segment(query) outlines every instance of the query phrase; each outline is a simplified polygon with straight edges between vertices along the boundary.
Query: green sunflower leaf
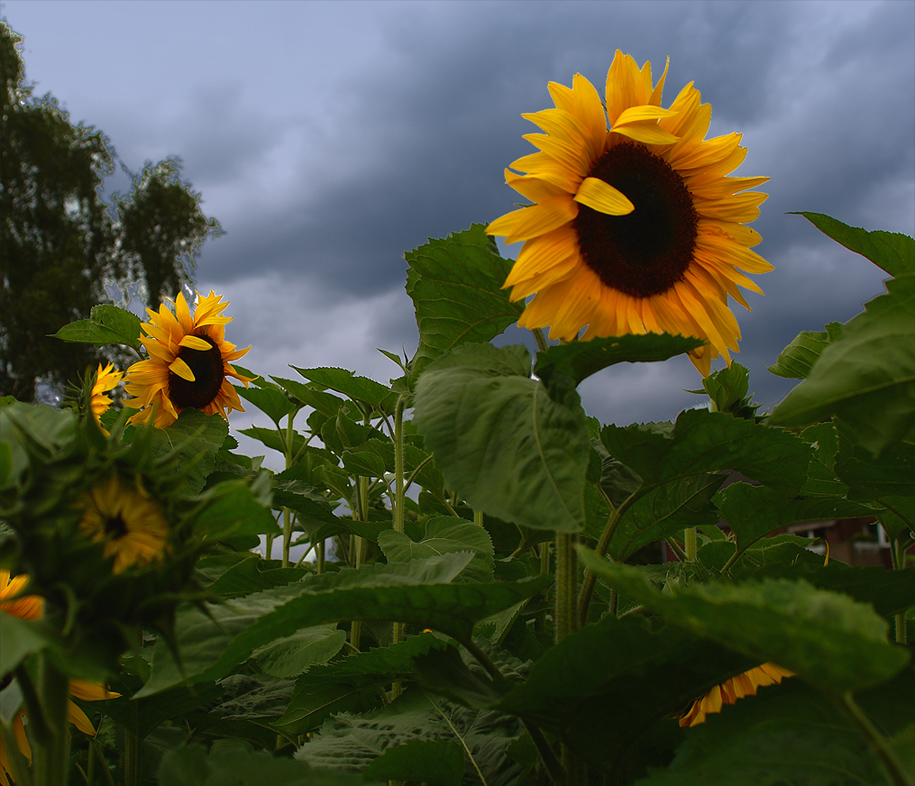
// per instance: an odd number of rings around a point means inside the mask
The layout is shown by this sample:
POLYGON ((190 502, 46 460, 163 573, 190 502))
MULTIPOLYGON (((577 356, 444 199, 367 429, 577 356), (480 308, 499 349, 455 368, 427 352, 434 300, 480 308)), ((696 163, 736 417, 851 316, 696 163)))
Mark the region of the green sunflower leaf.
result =
POLYGON ((410 375, 414 382, 429 363, 450 349, 465 343, 485 343, 501 333, 521 316, 524 304, 511 302, 502 287, 513 262, 500 257, 493 239, 484 233, 484 225, 474 224, 467 230, 434 240, 406 254, 405 258, 409 266, 406 289, 414 304, 420 336, 410 375))
POLYGON ((458 492, 473 507, 498 518, 536 529, 578 532, 584 525, 584 486, 589 457, 589 447, 585 417, 574 390, 563 403, 551 399, 542 383, 530 379, 530 360, 524 347, 497 348, 485 344, 460 346, 428 367, 418 382, 415 395, 413 419, 442 472, 448 486, 458 492))
POLYGON ((822 353, 826 346, 841 337, 844 327, 843 323, 834 322, 828 324, 825 331, 807 332, 802 332, 779 354, 776 365, 768 367, 769 372, 782 377, 794 379, 806 379, 815 363, 822 353))
POLYGON ((839 448, 835 461, 835 473, 847 486, 849 499, 862 500, 874 500, 889 495, 915 496, 915 443, 910 439, 900 439, 890 444, 876 457, 857 443, 855 433, 841 420, 838 424, 839 448))
POLYGON ((915 425, 915 321, 911 318, 915 309, 915 274, 907 274, 886 282, 888 292, 875 298, 865 305, 866 311, 856 316, 846 324, 841 338, 825 347, 806 379, 796 386, 776 408, 769 419, 770 423, 788 426, 804 425, 837 416, 849 425, 864 448, 876 456, 888 445, 909 432, 915 425))
POLYGON ((901 669, 909 659, 909 652, 887 642, 888 624, 868 605, 859 603, 842 594, 821 590, 804 581, 769 579, 739 583, 693 584, 665 595, 652 584, 641 570, 630 566, 610 563, 584 548, 580 552, 581 562, 609 584, 664 618, 668 623, 685 629, 761 661, 771 661, 798 674, 822 689, 841 692, 869 687, 889 679, 901 669))
POLYGON ((805 217, 825 234, 848 249, 864 256, 891 275, 896 276, 915 272, 915 239, 904 234, 888 232, 883 230, 871 231, 847 225, 836 219, 824 214, 803 211, 794 213, 805 217))
POLYGON ((285 392, 302 406, 308 406, 328 417, 335 417, 343 404, 343 400, 332 394, 306 383, 279 377, 271 377, 285 392))
POLYGON ((649 333, 640 335, 632 334, 619 337, 596 338, 592 340, 553 345, 537 354, 534 372, 549 388, 556 380, 567 378, 576 386, 588 377, 610 366, 623 362, 649 362, 662 361, 700 347, 707 343, 702 339, 678 335, 649 333))
POLYGON ((808 499, 787 497, 763 486, 754 486, 744 483, 734 483, 719 491, 715 501, 721 516, 736 535, 738 553, 742 552, 769 533, 799 522, 825 520, 837 520, 873 516, 876 512, 872 507, 840 498, 818 497, 808 499))
MULTIPOLYGON (((382 384, 369 378, 356 375, 351 371, 339 368, 315 368, 305 369, 292 366, 298 373, 318 386, 333 390, 346 396, 355 402, 369 406, 372 410, 389 415, 393 414, 398 395, 382 384)), ((302 390, 290 390, 295 396, 299 393, 306 395, 302 390)), ((285 384, 283 380, 276 378, 281 384, 285 384)), ((304 402, 314 406, 310 400, 304 402)))
POLYGON ((416 676, 415 658, 428 653, 433 649, 441 649, 452 646, 431 634, 419 634, 386 648, 376 648, 366 652, 361 652, 321 665, 313 666, 298 678, 291 698, 282 717, 273 724, 288 734, 302 734, 316 728, 334 713, 350 711, 361 696, 371 694, 397 680, 411 679, 416 676))
POLYGON ((273 641, 256 649, 252 654, 262 672, 275 677, 293 678, 316 664, 323 664, 335 656, 344 645, 346 637, 345 631, 338 629, 335 622, 322 625, 300 629, 290 635, 273 641))
POLYGON ((888 784, 878 758, 859 731, 833 702, 797 680, 788 679, 780 685, 760 689, 756 696, 747 697, 723 708, 720 714, 710 715, 704 723, 687 731, 668 768, 655 770, 635 786, 705 786, 709 784, 752 784, 756 786, 838 786, 842 784, 888 784))
POLYGON ((611 455, 638 473, 645 484, 653 485, 684 477, 725 470, 734 470, 786 494, 797 494, 804 481, 812 449, 792 433, 720 412, 715 413, 704 410, 686 410, 679 415, 675 423, 632 425, 627 427, 605 426, 601 431, 601 440, 611 455))
POLYGON ((240 397, 251 403, 267 415, 278 426, 281 419, 289 414, 294 410, 296 405, 285 395, 277 389, 269 387, 253 387, 235 386, 240 397))
POLYGON ((54 336, 70 343, 86 343, 98 346, 113 344, 124 344, 138 351, 143 350, 139 340, 141 333, 141 320, 135 314, 113 305, 97 305, 91 308, 90 318, 71 323, 61 328, 54 336))
POLYGON ((249 658, 256 649, 294 633, 301 628, 350 619, 400 621, 445 632, 460 639, 467 639, 476 621, 542 591, 551 579, 545 576, 522 582, 451 583, 473 559, 473 554, 464 552, 417 560, 311 576, 293 584, 278 587, 203 608, 185 607, 179 611, 176 623, 179 665, 161 640, 156 645, 150 679, 137 695, 150 695, 183 682, 218 679, 249 658))
POLYGON ((366 781, 357 773, 345 773, 314 769, 308 763, 279 756, 275 757, 263 750, 253 751, 249 744, 236 739, 216 740, 209 752, 205 747, 195 744, 168 751, 163 757, 158 772, 158 782, 172 786, 222 786, 227 783, 236 786, 290 786, 307 783, 311 786, 366 786, 366 781))
POLYGON ((642 496, 626 511, 611 540, 608 551, 617 561, 624 561, 645 545, 674 535, 689 527, 715 524, 719 516, 710 502, 724 480, 724 475, 701 474, 694 477, 677 479, 655 487, 642 496))
POLYGON ((403 562, 448 553, 469 551, 477 555, 461 575, 465 580, 488 580, 492 578, 494 566, 493 560, 494 552, 492 541, 486 529, 474 523, 451 517, 436 517, 426 521, 423 539, 416 542, 406 534, 389 529, 382 531, 378 537, 378 544, 389 562, 403 562))
POLYGON ((380 781, 409 781, 426 783, 432 786, 459 786, 464 774, 465 767, 463 750, 459 744, 445 740, 409 740, 407 742, 389 747, 364 770, 364 779, 380 781))
POLYGON ((187 408, 182 411, 175 422, 163 429, 152 429, 151 436, 154 452, 160 456, 173 453, 178 461, 178 471, 185 480, 187 490, 194 494, 203 488, 207 477, 214 468, 217 454, 228 436, 228 423, 222 417, 215 415, 208 415, 197 409, 187 408))

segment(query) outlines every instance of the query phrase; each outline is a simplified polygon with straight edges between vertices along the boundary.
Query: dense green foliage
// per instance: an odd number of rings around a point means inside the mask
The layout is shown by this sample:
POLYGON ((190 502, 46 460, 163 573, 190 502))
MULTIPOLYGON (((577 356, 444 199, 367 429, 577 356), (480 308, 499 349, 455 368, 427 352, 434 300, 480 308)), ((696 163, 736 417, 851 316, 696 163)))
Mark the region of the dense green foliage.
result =
MULTIPOLYGON (((3 566, 38 577, 30 588, 61 610, 74 597, 77 611, 66 629, 0 614, 4 639, 0 671, 28 684, 35 663, 49 660, 70 676, 106 677, 121 698, 81 705, 102 724, 94 742, 74 735, 71 784, 93 769, 93 783, 277 786, 302 783, 517 784, 907 784, 915 780, 915 670, 911 657, 915 580, 910 551, 915 541, 915 326, 911 318, 915 247, 910 237, 855 229, 812 215, 814 223, 890 272, 886 290, 848 323, 801 335, 781 355, 773 372, 803 380, 771 413, 751 399, 748 372, 736 363, 703 381, 707 407, 683 411, 673 422, 603 425, 584 413, 576 388, 589 374, 610 374, 618 362, 657 362, 694 348, 696 340, 666 335, 628 336, 529 350, 490 345, 516 313, 500 287, 505 263, 479 225, 409 253, 408 291, 416 306, 421 346, 412 361, 387 353, 403 373, 386 385, 339 368, 296 368, 299 378, 259 377, 239 394, 274 424, 242 431, 282 457, 283 471, 262 470, 262 458, 242 455, 220 419, 189 411, 161 432, 124 427, 127 411, 105 413, 106 439, 88 418, 6 401, 0 450, 0 512, 10 526, 2 547, 3 566), (140 467, 183 523, 194 570, 169 588, 144 572, 119 577, 118 597, 143 589, 157 614, 139 621, 105 587, 104 571, 64 570, 52 578, 30 539, 59 533, 72 485, 85 484, 93 466, 113 461, 140 467), (811 542, 784 529, 800 522, 867 518, 881 522, 894 568, 849 566, 807 549, 811 542), (705 691, 763 662, 775 662, 797 675, 709 716, 702 726, 681 729, 676 719, 705 691), (104 620, 119 618, 134 637, 115 665, 97 652, 104 620), (664 542, 684 559, 665 563, 659 557, 664 542), (164 479, 175 465, 183 484, 176 492, 164 479), (267 554, 251 551, 264 536, 267 554)), ((65 330, 69 340, 136 345, 140 324, 111 306, 65 330)), ((45 710, 33 700, 29 718, 45 710)))

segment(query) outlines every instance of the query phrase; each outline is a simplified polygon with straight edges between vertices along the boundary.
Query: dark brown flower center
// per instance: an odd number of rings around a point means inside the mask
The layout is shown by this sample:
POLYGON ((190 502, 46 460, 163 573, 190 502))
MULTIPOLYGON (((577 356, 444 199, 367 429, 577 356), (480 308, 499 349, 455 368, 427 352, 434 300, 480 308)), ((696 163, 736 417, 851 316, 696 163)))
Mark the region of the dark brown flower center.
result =
POLYGON ((122 538, 128 531, 126 524, 122 517, 119 515, 106 517, 104 520, 104 527, 106 535, 110 536, 115 540, 122 538))
POLYGON ((626 216, 611 216, 581 205, 574 223, 584 261, 600 278, 604 284, 633 297, 646 297, 666 291, 682 279, 693 257, 698 219, 691 196, 682 179, 667 162, 650 152, 643 144, 625 141, 610 149, 597 162, 589 175, 607 182, 627 196, 636 208, 626 216))
POLYGON ((169 396, 173 404, 180 408, 191 407, 203 409, 213 401, 218 394, 225 376, 224 364, 220 350, 207 335, 198 336, 211 345, 210 350, 196 350, 186 347, 180 348, 178 355, 189 367, 194 374, 195 380, 191 382, 172 372, 169 373, 169 396))

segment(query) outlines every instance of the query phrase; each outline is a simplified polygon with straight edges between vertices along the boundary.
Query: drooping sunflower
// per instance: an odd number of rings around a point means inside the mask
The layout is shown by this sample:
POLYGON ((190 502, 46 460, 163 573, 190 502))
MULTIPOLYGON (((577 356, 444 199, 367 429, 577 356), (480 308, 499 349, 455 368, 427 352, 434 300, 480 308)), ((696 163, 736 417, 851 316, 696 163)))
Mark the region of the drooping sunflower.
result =
MULTIPOLYGON (((7 613, 17 618, 32 621, 40 619, 43 613, 44 601, 39 595, 21 595, 22 590, 28 585, 28 576, 22 575, 11 578, 8 571, 0 569, 0 613, 7 613)), ((103 685, 80 679, 71 679, 69 685, 69 691, 71 695, 83 701, 92 701, 116 698, 121 694, 109 690, 103 685)), ((16 714, 12 724, 16 746, 26 761, 31 762, 32 757, 31 748, 25 730, 23 720, 26 716, 24 710, 20 709, 16 714)), ((71 700, 68 700, 68 721, 86 734, 95 735, 96 730, 83 710, 71 700)), ((9 786, 13 769, 8 752, 0 737, 0 786, 9 786)), ((12 679, 12 675, 0 675, 0 690, 4 689, 12 679)))
POLYGON ((740 133, 705 139, 712 111, 690 82, 667 109, 660 107, 667 68, 654 86, 648 61, 640 70, 632 57, 617 50, 606 80, 606 108, 593 84, 577 73, 571 88, 552 82, 548 87, 556 108, 522 115, 546 132, 523 137, 540 150, 515 161, 505 173, 507 183, 533 203, 496 219, 487 227, 488 234, 505 237, 507 243, 524 242, 505 284, 515 301, 536 293, 517 324, 531 329, 550 326, 550 338, 572 340, 587 326, 582 338, 652 332, 693 335, 709 342, 689 355, 704 377, 715 357, 738 351, 739 327, 728 305, 728 296, 749 308, 738 286, 763 294, 758 286, 740 271, 762 274, 773 267, 751 249, 762 238, 745 224, 755 219, 767 195, 749 190, 769 180, 764 177, 727 177, 744 159, 747 150, 740 146, 740 133))
POLYGON ((794 676, 793 673, 773 663, 765 663, 712 688, 706 695, 695 701, 689 710, 679 720, 680 727, 692 727, 705 722, 707 715, 720 712, 724 704, 734 704, 738 700, 747 696, 756 695, 758 688, 781 683, 783 678, 794 676))
POLYGON ((131 417, 130 422, 148 422, 154 416, 155 427, 166 427, 175 421, 182 410, 189 407, 199 409, 210 415, 218 413, 227 420, 227 410, 245 411, 229 378, 233 377, 247 385, 251 379, 237 372, 230 363, 246 354, 251 347, 237 351, 234 345, 224 340, 225 325, 233 319, 221 315, 229 304, 211 291, 207 297, 200 297, 193 315, 182 293, 174 301, 174 313, 163 303, 157 312, 146 309, 151 321, 141 324, 147 335, 139 339, 151 357, 133 364, 127 371, 126 391, 136 397, 124 403, 141 411, 131 417))
POLYGON ((133 487, 125 485, 117 474, 113 473, 89 490, 83 498, 84 513, 79 525, 83 532, 93 540, 105 542, 103 553, 105 557, 114 557, 113 572, 117 574, 134 565, 141 566, 151 562, 160 562, 165 555, 168 543, 168 524, 159 504, 144 494, 138 485, 133 487))

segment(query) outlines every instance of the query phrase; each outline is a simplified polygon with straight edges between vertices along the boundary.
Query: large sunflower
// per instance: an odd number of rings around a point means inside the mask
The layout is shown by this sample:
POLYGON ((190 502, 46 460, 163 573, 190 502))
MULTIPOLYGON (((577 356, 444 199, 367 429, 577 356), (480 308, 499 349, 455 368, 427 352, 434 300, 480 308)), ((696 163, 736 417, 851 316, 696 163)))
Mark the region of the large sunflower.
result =
POLYGON ((224 338, 224 327, 232 318, 220 315, 228 305, 211 291, 207 297, 200 297, 193 316, 183 295, 179 294, 174 302, 174 314, 163 302, 158 312, 146 309, 151 321, 142 325, 147 335, 140 338, 150 357, 134 364, 127 371, 126 391, 134 397, 125 405, 141 410, 130 418, 130 422, 147 422, 154 416, 155 427, 166 427, 175 421, 182 410, 191 407, 227 418, 227 410, 245 411, 228 377, 233 377, 247 385, 251 379, 237 372, 230 363, 249 352, 250 347, 239 351, 224 338))
POLYGON ((119 573, 132 566, 161 561, 166 551, 168 539, 168 525, 160 505, 145 495, 138 487, 132 488, 123 484, 117 474, 112 474, 87 492, 83 500, 84 512, 80 525, 84 533, 93 540, 105 542, 103 554, 107 557, 114 557, 113 572, 119 573))
POLYGON ((736 133, 705 140, 712 110, 690 82, 667 110, 660 107, 666 71, 653 86, 650 62, 639 69, 633 58, 617 50, 606 81, 606 110, 594 85, 577 73, 570 88, 551 82, 548 87, 556 108, 523 115, 546 133, 524 136, 541 151, 517 159, 505 173, 507 183, 534 203, 494 220, 486 232, 505 237, 508 243, 525 241, 504 286, 512 288, 512 301, 537 293, 518 322, 522 328, 551 327, 549 337, 572 341, 586 325, 582 339, 656 331, 704 337, 709 343, 689 355, 702 374, 708 375, 712 358, 738 351, 739 327, 727 304, 728 295, 749 309, 737 286, 761 293, 759 287, 739 270, 762 274, 773 267, 749 248, 761 240, 757 232, 744 225, 756 218, 766 194, 745 191, 769 180, 763 177, 726 177, 747 155, 736 133))

